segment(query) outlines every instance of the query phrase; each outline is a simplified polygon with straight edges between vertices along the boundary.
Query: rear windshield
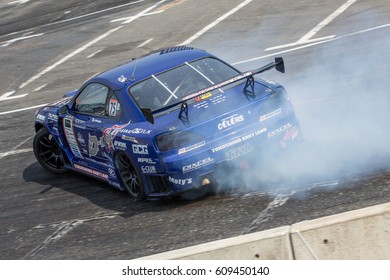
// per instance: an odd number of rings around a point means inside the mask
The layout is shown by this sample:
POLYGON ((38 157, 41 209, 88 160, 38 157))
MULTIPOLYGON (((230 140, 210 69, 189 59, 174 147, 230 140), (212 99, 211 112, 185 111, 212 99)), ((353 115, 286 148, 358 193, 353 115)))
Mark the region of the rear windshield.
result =
POLYGON ((184 97, 188 95, 224 81, 236 76, 239 72, 225 63, 215 58, 203 58, 177 67, 157 75, 153 75, 149 78, 131 87, 129 91, 132 96, 138 103, 141 108, 146 108, 155 111, 181 101, 184 97))

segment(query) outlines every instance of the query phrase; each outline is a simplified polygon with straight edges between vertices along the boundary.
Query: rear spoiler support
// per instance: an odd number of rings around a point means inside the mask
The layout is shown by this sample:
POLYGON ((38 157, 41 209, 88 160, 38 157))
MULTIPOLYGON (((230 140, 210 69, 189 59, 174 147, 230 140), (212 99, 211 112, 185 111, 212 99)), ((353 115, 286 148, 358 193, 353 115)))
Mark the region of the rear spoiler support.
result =
POLYGON ((285 73, 285 70, 283 58, 279 57, 276 57, 274 62, 268 64, 258 69, 249 72, 252 72, 252 74, 248 76, 246 83, 243 90, 244 94, 246 95, 248 99, 251 98, 255 98, 254 87, 254 75, 267 71, 275 67, 276 70, 282 73, 285 73))

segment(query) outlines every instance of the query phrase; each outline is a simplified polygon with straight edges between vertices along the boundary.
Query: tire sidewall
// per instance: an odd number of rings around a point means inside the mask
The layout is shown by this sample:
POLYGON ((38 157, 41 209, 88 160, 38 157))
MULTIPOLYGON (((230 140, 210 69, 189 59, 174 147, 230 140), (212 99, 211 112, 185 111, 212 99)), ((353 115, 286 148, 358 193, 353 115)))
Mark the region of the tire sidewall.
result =
MULTIPOLYGON (((68 172, 67 168, 62 167, 61 169, 54 168, 50 166, 39 156, 40 146, 39 141, 46 135, 50 135, 50 133, 47 128, 43 127, 35 134, 33 141, 33 148, 34 154, 37 160, 42 167, 51 172, 58 174, 62 174, 68 172)), ((61 152, 61 154, 63 158, 63 154, 61 152)))

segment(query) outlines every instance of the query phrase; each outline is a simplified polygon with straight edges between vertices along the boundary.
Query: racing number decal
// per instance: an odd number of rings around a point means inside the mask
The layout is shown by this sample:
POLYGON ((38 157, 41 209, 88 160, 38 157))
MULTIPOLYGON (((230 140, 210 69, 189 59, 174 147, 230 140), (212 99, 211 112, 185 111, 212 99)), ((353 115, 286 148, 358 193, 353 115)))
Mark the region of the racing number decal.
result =
POLYGON ((120 113, 120 103, 115 99, 110 99, 109 102, 109 108, 108 112, 109 116, 114 117, 118 117, 120 113))

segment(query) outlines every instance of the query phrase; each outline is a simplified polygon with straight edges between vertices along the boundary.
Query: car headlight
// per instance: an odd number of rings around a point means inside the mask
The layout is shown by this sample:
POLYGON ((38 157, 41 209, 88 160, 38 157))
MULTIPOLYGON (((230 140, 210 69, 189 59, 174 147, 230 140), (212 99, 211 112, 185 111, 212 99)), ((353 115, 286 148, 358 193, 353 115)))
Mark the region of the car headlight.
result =
POLYGON ((172 132, 162 134, 157 136, 156 139, 156 143, 159 150, 163 152, 166 151, 177 149, 183 147, 187 147, 193 144, 201 142, 205 140, 203 136, 196 133, 185 131, 179 131, 181 132, 177 132, 171 133, 172 132))

